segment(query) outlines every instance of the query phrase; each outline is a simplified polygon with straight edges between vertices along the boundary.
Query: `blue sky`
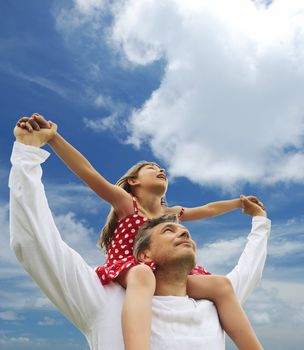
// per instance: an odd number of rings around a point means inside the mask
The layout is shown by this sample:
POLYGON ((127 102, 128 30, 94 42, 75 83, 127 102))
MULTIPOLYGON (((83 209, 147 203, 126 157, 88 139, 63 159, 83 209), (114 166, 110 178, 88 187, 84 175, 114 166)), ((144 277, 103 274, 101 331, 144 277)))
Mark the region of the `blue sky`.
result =
MULTIPOLYGON (((10 167, 9 159, 13 141, 12 130, 17 118, 38 112, 57 123, 61 134, 77 147, 108 180, 115 182, 133 163, 143 159, 157 161, 169 171, 170 183, 167 198, 170 205, 197 206, 211 201, 238 197, 241 193, 258 195, 264 203, 273 222, 273 228, 263 280, 244 306, 258 335, 267 349, 302 349, 304 338, 304 252, 304 217, 303 212, 304 146, 304 68, 304 5, 299 1, 276 0, 267 5, 262 1, 237 0, 212 2, 167 0, 161 2, 120 0, 28 1, 0 2, 0 70, 2 125, 0 132, 0 177, 1 181, 0 210, 1 239, 0 256, 0 349, 87 349, 83 336, 59 314, 20 267, 9 248, 7 179, 10 167)), ((43 167, 46 191, 55 219, 64 239, 94 267, 104 260, 95 245, 109 207, 88 189, 53 154, 43 167)), ((227 273, 235 264, 243 248, 251 220, 237 211, 218 218, 190 223, 189 227, 199 247, 198 259, 213 273, 227 273)))

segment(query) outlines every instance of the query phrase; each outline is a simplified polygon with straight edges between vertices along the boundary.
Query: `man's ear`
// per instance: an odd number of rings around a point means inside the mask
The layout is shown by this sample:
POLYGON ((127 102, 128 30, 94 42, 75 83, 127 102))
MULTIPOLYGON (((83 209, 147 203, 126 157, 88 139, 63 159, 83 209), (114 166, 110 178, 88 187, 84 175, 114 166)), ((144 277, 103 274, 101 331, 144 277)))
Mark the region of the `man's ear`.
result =
POLYGON ((150 251, 151 250, 147 249, 142 251, 138 254, 138 258, 140 262, 149 263, 151 263, 153 261, 151 257, 150 251))

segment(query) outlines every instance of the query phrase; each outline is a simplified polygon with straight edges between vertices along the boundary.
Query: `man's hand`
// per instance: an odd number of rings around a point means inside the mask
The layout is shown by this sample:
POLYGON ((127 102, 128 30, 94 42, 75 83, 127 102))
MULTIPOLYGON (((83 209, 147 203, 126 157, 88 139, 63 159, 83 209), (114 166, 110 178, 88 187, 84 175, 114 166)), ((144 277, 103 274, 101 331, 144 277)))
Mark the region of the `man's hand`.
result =
POLYGON ((264 207, 253 201, 249 198, 244 196, 240 196, 240 200, 242 205, 243 211, 245 213, 250 216, 262 216, 266 217, 267 215, 264 207))
POLYGON ((16 138, 16 140, 24 144, 40 147, 50 141, 55 135, 57 131, 57 125, 49 121, 46 121, 42 116, 35 112, 30 118, 26 117, 21 118, 17 123, 17 125, 14 130, 14 134, 16 138))

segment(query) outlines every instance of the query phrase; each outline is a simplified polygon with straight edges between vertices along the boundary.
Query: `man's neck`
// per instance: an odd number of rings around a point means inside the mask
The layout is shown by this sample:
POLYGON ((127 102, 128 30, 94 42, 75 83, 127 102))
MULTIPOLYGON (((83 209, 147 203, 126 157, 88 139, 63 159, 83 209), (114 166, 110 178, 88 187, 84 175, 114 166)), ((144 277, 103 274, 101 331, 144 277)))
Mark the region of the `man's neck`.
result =
POLYGON ((176 269, 176 265, 171 269, 167 267, 165 268, 167 269, 157 268, 155 272, 156 284, 155 296, 185 296, 187 293, 187 278, 189 271, 185 269, 176 269))

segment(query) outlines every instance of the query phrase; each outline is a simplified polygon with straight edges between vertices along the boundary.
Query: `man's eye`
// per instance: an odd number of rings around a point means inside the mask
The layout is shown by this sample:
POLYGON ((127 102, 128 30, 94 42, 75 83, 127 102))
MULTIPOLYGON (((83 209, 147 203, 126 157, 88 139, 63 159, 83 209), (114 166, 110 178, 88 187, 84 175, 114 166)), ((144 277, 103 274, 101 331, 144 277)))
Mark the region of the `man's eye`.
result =
POLYGON ((166 228, 164 232, 172 232, 174 231, 170 228, 166 228))

